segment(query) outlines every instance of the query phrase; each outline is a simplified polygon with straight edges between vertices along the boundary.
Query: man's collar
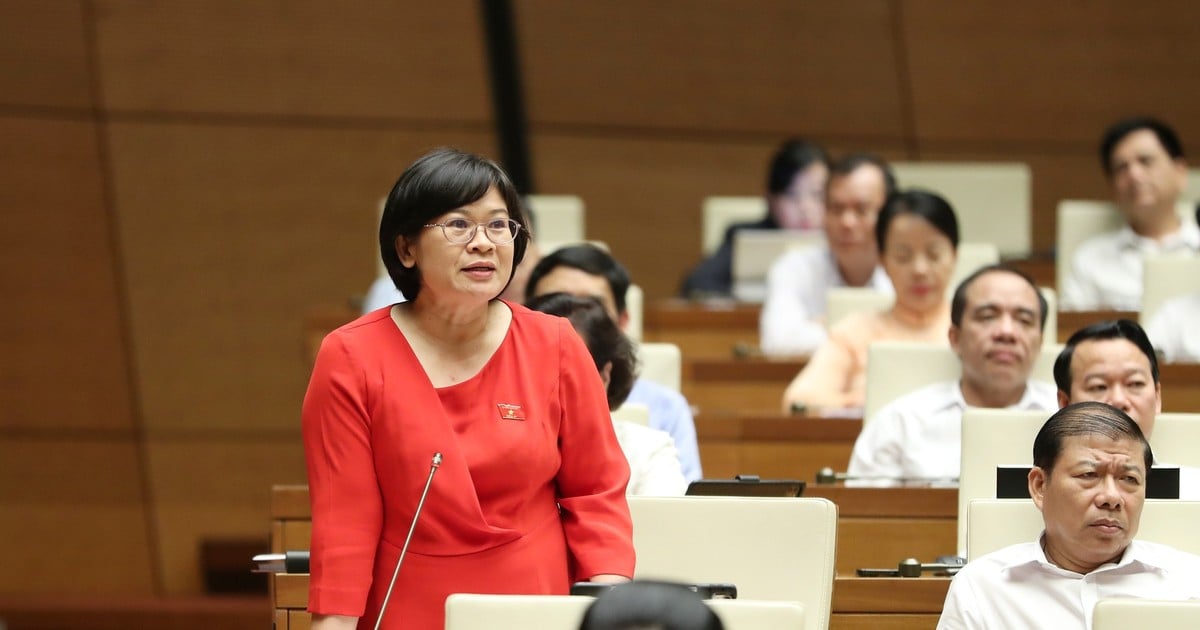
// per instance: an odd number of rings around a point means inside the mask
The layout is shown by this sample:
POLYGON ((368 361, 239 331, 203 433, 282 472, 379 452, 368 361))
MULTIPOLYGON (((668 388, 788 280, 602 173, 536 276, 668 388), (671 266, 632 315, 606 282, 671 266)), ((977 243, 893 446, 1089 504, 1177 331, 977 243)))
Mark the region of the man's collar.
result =
POLYGON ((1200 227, 1195 223, 1189 220, 1181 219, 1181 224, 1179 229, 1157 240, 1138 235, 1129 224, 1124 224, 1117 234, 1117 242, 1120 249, 1141 249, 1143 243, 1157 245, 1161 251, 1171 251, 1186 247, 1195 250, 1200 250, 1200 227))
MULTIPOLYGON (((1125 549, 1117 562, 1103 564, 1090 573, 1105 572, 1120 569, 1136 563, 1148 571, 1160 572, 1165 570, 1150 551, 1148 547, 1134 539, 1125 549)), ((1065 575, 1073 576, 1082 575, 1076 572, 1061 568, 1049 561, 1044 549, 1045 530, 1043 530, 1032 544, 1031 551, 1028 555, 1013 557, 1000 568, 1005 572, 1025 566, 1036 565, 1046 570, 1065 575)))

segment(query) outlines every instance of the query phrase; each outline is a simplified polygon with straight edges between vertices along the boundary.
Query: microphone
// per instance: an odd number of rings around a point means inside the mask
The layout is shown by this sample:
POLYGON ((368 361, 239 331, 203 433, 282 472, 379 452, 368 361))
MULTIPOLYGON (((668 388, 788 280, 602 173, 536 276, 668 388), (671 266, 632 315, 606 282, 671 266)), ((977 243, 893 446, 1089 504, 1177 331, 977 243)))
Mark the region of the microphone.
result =
POLYGON ((898 477, 873 475, 854 475, 844 472, 837 472, 830 467, 823 467, 816 473, 816 482, 820 485, 832 484, 841 481, 886 481, 900 483, 921 483, 956 482, 957 478, 927 477, 898 477))
POLYGON ((930 563, 922 563, 914 558, 907 558, 901 561, 896 569, 882 569, 862 568, 856 569, 856 574, 860 577, 891 577, 914 578, 920 577, 923 573, 928 571, 941 572, 946 575, 953 575, 965 565, 965 558, 950 556, 938 557, 938 562, 930 563))
POLYGON ((373 630, 379 630, 386 609, 393 591, 394 586, 407 551, 434 476, 441 464, 443 458, 441 452, 435 452, 432 458, 430 471, 425 485, 415 510, 412 522, 401 550, 385 596, 382 601, 375 625, 373 630))

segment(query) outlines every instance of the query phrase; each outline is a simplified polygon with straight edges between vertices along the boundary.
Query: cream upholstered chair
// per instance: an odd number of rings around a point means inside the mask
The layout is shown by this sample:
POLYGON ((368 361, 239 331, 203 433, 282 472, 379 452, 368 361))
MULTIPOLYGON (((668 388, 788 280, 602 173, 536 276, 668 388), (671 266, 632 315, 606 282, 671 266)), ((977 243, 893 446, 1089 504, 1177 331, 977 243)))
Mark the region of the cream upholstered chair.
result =
MULTIPOLYGON (((967 559, 971 560, 1013 544, 1034 541, 1044 526, 1042 515, 1030 499, 975 499, 970 503, 968 514, 967 559)), ((1200 554, 1200 537, 1195 536, 1195 523, 1200 522, 1200 501, 1146 499, 1136 539, 1164 544, 1192 554, 1200 554)))
MULTIPOLYGON (((1156 461, 1167 465, 1196 468, 1200 466, 1200 451, 1197 447, 1200 442, 1200 413, 1190 413, 1170 412, 1157 415, 1150 440, 1156 461)), ((1187 495, 1187 488, 1180 488, 1185 493, 1182 498, 1192 498, 1187 495)), ((1181 478, 1181 486, 1187 480, 1181 478)))
POLYGON ((1093 630, 1127 630, 1138 627, 1157 628, 1200 628, 1200 601, 1174 601, 1121 598, 1101 599, 1094 607, 1092 625, 1093 630))
POLYGON ((1139 313, 1139 321, 1142 326, 1146 326, 1164 303, 1174 297, 1192 294, 1200 291, 1200 257, 1188 255, 1153 255, 1144 257, 1142 307, 1139 313))
POLYGON ((718 249, 728 228, 734 224, 758 221, 766 215, 767 205, 765 198, 758 196, 709 196, 702 201, 702 251, 705 256, 710 255, 718 249))
MULTIPOLYGON (((1069 275, 1075 252, 1082 243, 1091 237, 1120 229, 1125 223, 1124 217, 1111 202, 1091 200, 1064 200, 1059 202, 1057 210, 1056 265, 1057 287, 1061 292, 1069 275)), ((1180 201, 1176 208, 1182 221, 1196 223, 1194 203, 1180 201)))
POLYGON ((535 194, 526 196, 527 205, 534 217, 534 238, 540 245, 552 243, 575 243, 585 240, 585 216, 584 203, 580 197, 572 195, 545 195, 535 194))
MULTIPOLYGON (((866 378, 866 396, 863 415, 864 422, 870 422, 874 416, 883 406, 901 396, 933 383, 959 379, 961 375, 961 362, 950 347, 916 342, 876 342, 869 345, 866 378)), ((1044 343, 1031 373, 1033 379, 1053 383, 1053 364, 1063 346, 1044 343)))
POLYGON ((835 563, 837 508, 830 500, 817 498, 677 497, 654 497, 630 496, 629 503, 634 525, 634 544, 637 554, 636 577, 689 582, 726 582, 736 584, 739 598, 798 602, 805 607, 805 630, 822 630, 828 627, 835 563))
POLYGON ((905 188, 917 187, 936 191, 947 199, 955 209, 960 225, 960 232, 964 241, 985 241, 994 243, 1006 257, 1027 257, 1031 250, 1031 170, 1025 163, 951 162, 893 162, 892 166, 899 184, 905 188))
POLYGON ((1188 169, 1185 189, 1183 193, 1183 199, 1191 201, 1200 201, 1200 169, 1196 168, 1188 169))
POLYGON ((638 284, 631 284, 626 293, 626 302, 625 306, 628 319, 624 332, 629 339, 635 343, 639 343, 643 335, 644 309, 644 292, 638 284))
MULTIPOLYGON (((848 314, 862 310, 881 310, 891 307, 893 300, 893 295, 883 294, 871 288, 849 287, 835 287, 827 290, 826 321, 828 326, 834 325, 848 314)), ((970 243, 964 242, 957 247, 957 256, 955 269, 946 290, 947 299, 951 298, 959 283, 976 270, 981 267, 999 262, 999 251, 994 244, 975 242, 970 243)))
POLYGON ((818 230, 768 230, 748 229, 737 232, 734 236, 733 258, 731 270, 733 286, 733 296, 740 301, 749 302, 763 302, 766 296, 768 272, 775 261, 787 251, 818 246, 825 243, 824 231, 818 230))
POLYGON ((682 362, 681 349, 674 343, 657 342, 653 343, 643 342, 638 347, 638 353, 641 364, 640 377, 677 391, 681 391, 681 380, 682 362))
MULTIPOLYGON (((452 594, 446 601, 446 630, 577 630, 587 610, 595 598, 580 596, 509 595, 452 594)), ((721 619, 726 630, 804 630, 804 607, 794 602, 759 601, 736 599, 705 601, 721 619)))

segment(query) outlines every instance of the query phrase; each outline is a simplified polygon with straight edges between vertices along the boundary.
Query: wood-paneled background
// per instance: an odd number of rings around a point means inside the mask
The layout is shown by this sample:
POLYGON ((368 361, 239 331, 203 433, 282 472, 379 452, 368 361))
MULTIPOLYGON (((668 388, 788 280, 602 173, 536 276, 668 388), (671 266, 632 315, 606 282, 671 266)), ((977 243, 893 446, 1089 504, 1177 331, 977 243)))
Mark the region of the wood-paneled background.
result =
MULTIPOLYGON (((375 273, 373 234, 377 203, 406 164, 428 147, 449 144, 494 155, 497 149, 477 2, 216 0, 185 2, 121 0, 1 0, 0 5, 0 287, 0 559, 0 593, 59 592, 67 566, 80 590, 120 593, 193 593, 202 589, 197 549, 200 538, 266 534, 268 485, 304 480, 297 416, 308 372, 299 334, 306 311, 363 292, 375 273)), ((812 136, 836 151, 867 148, 894 159, 1024 160, 1033 168, 1034 247, 1045 252, 1053 244, 1053 207, 1059 198, 1106 196, 1094 149, 1100 129, 1120 115, 1149 112, 1174 122, 1188 146, 1200 148, 1200 82, 1200 4, 1184 1, 1119 2, 856 0, 841 2, 703 0, 513 0, 538 192, 579 194, 587 202, 588 236, 608 242, 652 298, 673 294, 684 271, 699 258, 701 198, 711 194, 757 194, 769 153, 785 135, 812 136)))

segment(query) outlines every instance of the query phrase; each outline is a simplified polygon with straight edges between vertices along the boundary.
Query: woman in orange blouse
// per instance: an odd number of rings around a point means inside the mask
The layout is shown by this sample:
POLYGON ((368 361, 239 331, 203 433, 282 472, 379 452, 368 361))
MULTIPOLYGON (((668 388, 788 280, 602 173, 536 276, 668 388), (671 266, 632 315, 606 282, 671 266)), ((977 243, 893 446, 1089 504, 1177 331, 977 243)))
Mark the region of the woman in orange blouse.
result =
POLYGON ((954 210, 947 201, 935 193, 912 190, 896 193, 889 197, 879 215, 875 228, 881 262, 895 289, 895 299, 892 307, 884 311, 859 312, 849 315, 831 329, 829 336, 787 388, 783 398, 784 413, 798 409, 819 412, 831 410, 860 408, 864 405, 867 346, 874 341, 915 341, 946 344, 950 321, 946 290, 955 267, 959 230, 954 210))

